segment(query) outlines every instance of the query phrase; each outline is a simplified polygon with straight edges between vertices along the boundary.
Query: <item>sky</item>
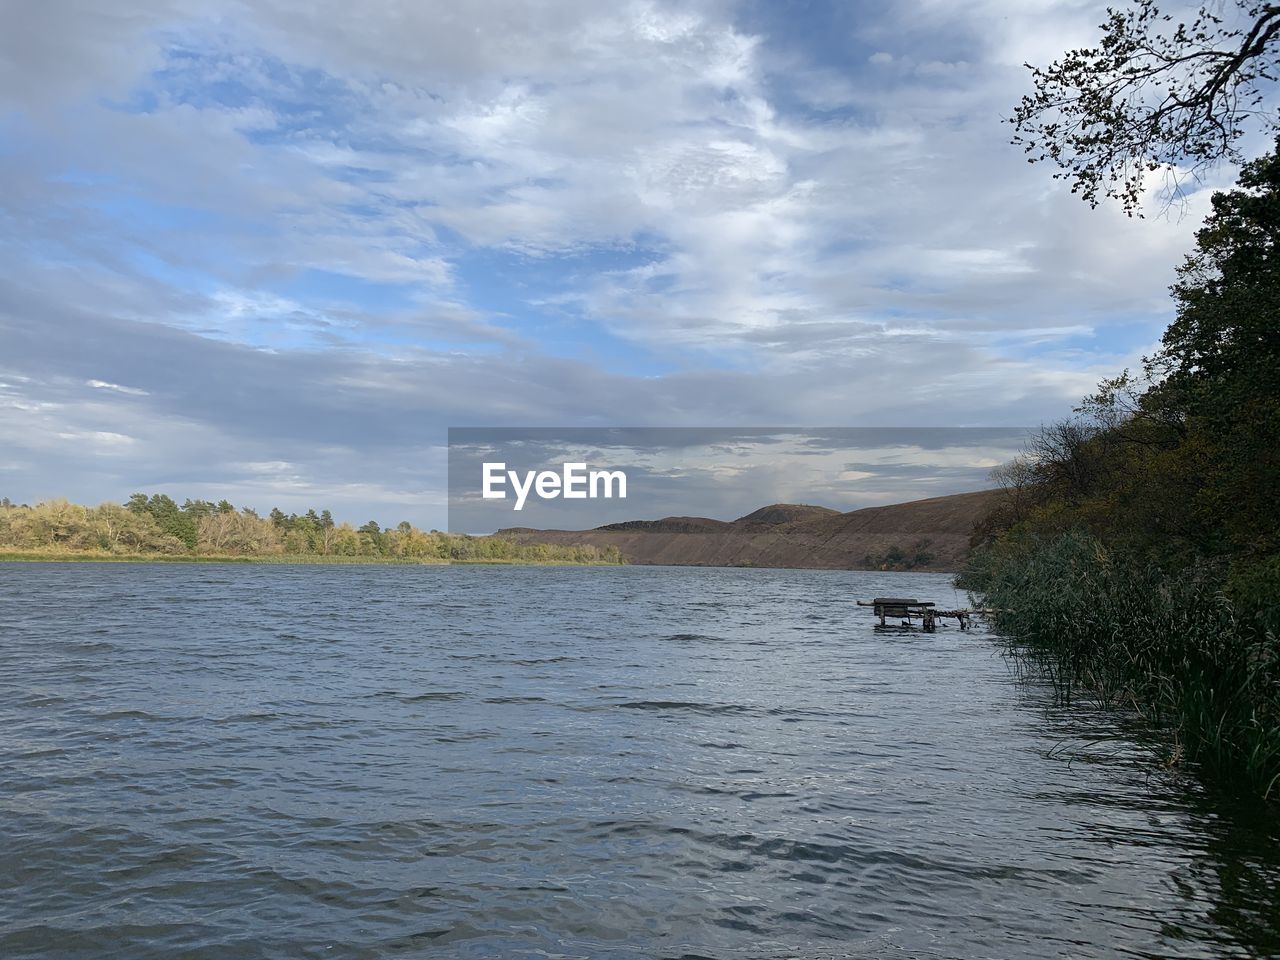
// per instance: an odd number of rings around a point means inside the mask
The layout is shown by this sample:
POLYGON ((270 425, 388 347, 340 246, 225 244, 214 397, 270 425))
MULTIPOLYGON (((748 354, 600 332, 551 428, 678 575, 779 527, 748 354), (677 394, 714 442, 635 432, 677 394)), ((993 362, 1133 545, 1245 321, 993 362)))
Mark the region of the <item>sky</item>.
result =
POLYGON ((445 525, 447 428, 468 426, 1023 427, 1063 416, 1100 379, 1137 364, 1172 317, 1167 289, 1208 204, 1202 189, 1174 213, 1129 220, 1116 206, 1092 210, 1010 144, 1006 118, 1028 86, 1026 67, 1096 39, 1103 4, 1038 0, 847 2, 383 2, 176 0, 50 0, 7 7, 0 58, 0 494, 25 503, 59 495, 92 504, 142 490, 289 510, 328 507, 341 519, 445 525))

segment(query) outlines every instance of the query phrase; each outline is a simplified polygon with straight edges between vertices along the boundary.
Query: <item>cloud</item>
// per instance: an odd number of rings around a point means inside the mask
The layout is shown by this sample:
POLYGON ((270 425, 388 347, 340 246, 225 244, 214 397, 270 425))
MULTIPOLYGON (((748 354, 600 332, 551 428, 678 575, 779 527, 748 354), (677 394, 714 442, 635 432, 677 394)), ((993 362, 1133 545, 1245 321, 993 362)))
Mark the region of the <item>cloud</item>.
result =
POLYGON ((149 396, 148 392, 139 388, 130 387, 95 379, 86 380, 87 385, 93 388, 101 390, 107 390, 122 394, 134 396, 149 396))
POLYGON ((384 3, 353 13, 348 5, 277 0, 236 7, 214 0, 89 5, 67 1, 16 10, 0 42, 0 129, 15 148, 0 155, 0 243, 11 270, 0 283, 0 427, 20 468, 4 475, 28 499, 74 481, 79 496, 179 481, 211 496, 224 486, 254 497, 336 496, 357 509, 435 510, 442 428, 452 423, 775 423, 1020 424, 1062 413, 1099 378, 1135 361, 1170 317, 1166 288, 1208 199, 1194 194, 1185 218, 1127 219, 1111 208, 1091 212, 1008 146, 1004 117, 1026 84, 1023 58, 1043 59, 1092 34, 1100 5, 993 0, 968 8, 931 0, 876 9, 813 6, 804 25, 738 3, 384 3), (37 437, 117 433, 134 441, 107 466, 37 437))
POLYGON ((489 532, 507 526, 582 529, 625 520, 679 516, 705 516, 730 521, 772 502, 805 502, 844 510, 986 488, 990 470, 1019 451, 1027 436, 1021 429, 905 428, 900 429, 760 428, 544 428, 518 429, 451 430, 449 436, 450 529, 461 532, 489 532), (589 470, 622 470, 627 478, 627 498, 527 499, 518 513, 513 510, 515 498, 482 499, 482 465, 499 461, 520 477, 541 469, 559 472, 563 463, 585 463, 589 470))

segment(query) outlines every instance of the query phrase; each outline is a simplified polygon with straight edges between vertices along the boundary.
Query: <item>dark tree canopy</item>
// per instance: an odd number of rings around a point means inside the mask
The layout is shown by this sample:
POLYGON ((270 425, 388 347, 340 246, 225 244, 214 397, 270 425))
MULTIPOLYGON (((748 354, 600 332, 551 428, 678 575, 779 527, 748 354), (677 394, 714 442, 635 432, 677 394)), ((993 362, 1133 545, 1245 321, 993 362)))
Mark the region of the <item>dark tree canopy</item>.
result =
POLYGON ((1126 9, 1109 9, 1099 46, 1072 50, 1045 68, 1030 66, 1035 90, 1021 99, 1011 119, 1016 131, 1012 142, 1023 147, 1032 162, 1051 161, 1061 169, 1053 176, 1070 181, 1073 190, 1094 207, 1103 199, 1118 199, 1131 216, 1139 209, 1145 176, 1163 169, 1176 189, 1180 176, 1198 177, 1221 160, 1240 161, 1238 142, 1252 126, 1271 131, 1279 126, 1275 104, 1267 101, 1280 69, 1280 3, 1208 3, 1189 22, 1179 22, 1159 9, 1155 0, 1134 0, 1126 9))
POLYGON ((990 524, 994 530, 1022 522, 1028 530, 1052 536, 1080 528, 1128 553, 1177 568, 1197 560, 1212 560, 1246 566, 1264 559, 1274 567, 1276 598, 1280 604, 1280 303, 1280 143, 1274 151, 1244 165, 1236 188, 1214 193, 1211 210, 1173 288, 1177 314, 1154 357, 1145 360, 1143 378, 1123 376, 1103 382, 1097 394, 1086 399, 1077 418, 1044 428, 1030 443, 1026 455, 998 471, 994 478, 1012 494, 990 524))
POLYGON ((1149 363, 1149 373, 1164 379, 1167 390, 1194 396, 1205 395, 1206 413, 1211 410, 1233 418, 1239 416, 1241 402, 1264 399, 1273 407, 1280 399, 1280 139, 1275 151, 1243 166, 1237 188, 1213 194, 1212 211, 1197 234, 1196 248, 1179 270, 1179 281, 1173 288, 1178 315, 1162 337, 1162 349, 1149 363))

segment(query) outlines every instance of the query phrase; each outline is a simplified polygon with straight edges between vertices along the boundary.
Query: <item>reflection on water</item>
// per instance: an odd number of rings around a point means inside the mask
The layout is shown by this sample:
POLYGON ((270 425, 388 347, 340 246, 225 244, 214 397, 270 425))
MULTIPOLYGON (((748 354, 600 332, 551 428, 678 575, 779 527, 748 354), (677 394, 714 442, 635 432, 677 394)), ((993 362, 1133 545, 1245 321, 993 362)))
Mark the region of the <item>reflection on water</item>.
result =
POLYGON ((898 594, 955 602, 946 577, 918 574, 640 568, 394 568, 37 564, 0 566, 0 957, 1110 957, 1242 957, 1280 954, 1280 839, 1273 815, 1227 802, 1153 766, 1147 749, 1111 714, 1054 706, 1050 692, 1020 678, 982 631, 879 632, 854 597, 898 594))

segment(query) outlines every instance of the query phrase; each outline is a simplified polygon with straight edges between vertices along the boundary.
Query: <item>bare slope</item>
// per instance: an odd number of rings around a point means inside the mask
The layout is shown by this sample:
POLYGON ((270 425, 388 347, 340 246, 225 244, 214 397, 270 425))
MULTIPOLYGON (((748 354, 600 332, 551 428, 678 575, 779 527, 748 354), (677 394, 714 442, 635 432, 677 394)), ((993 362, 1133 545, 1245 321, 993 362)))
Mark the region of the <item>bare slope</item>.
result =
POLYGON ((729 523, 695 516, 629 521, 585 531, 510 529, 498 532, 521 543, 616 545, 628 563, 723 566, 758 566, 837 569, 909 569, 945 571, 958 570, 968 553, 972 528, 993 506, 999 491, 981 491, 840 513, 824 507, 788 504, 770 505, 729 523))

